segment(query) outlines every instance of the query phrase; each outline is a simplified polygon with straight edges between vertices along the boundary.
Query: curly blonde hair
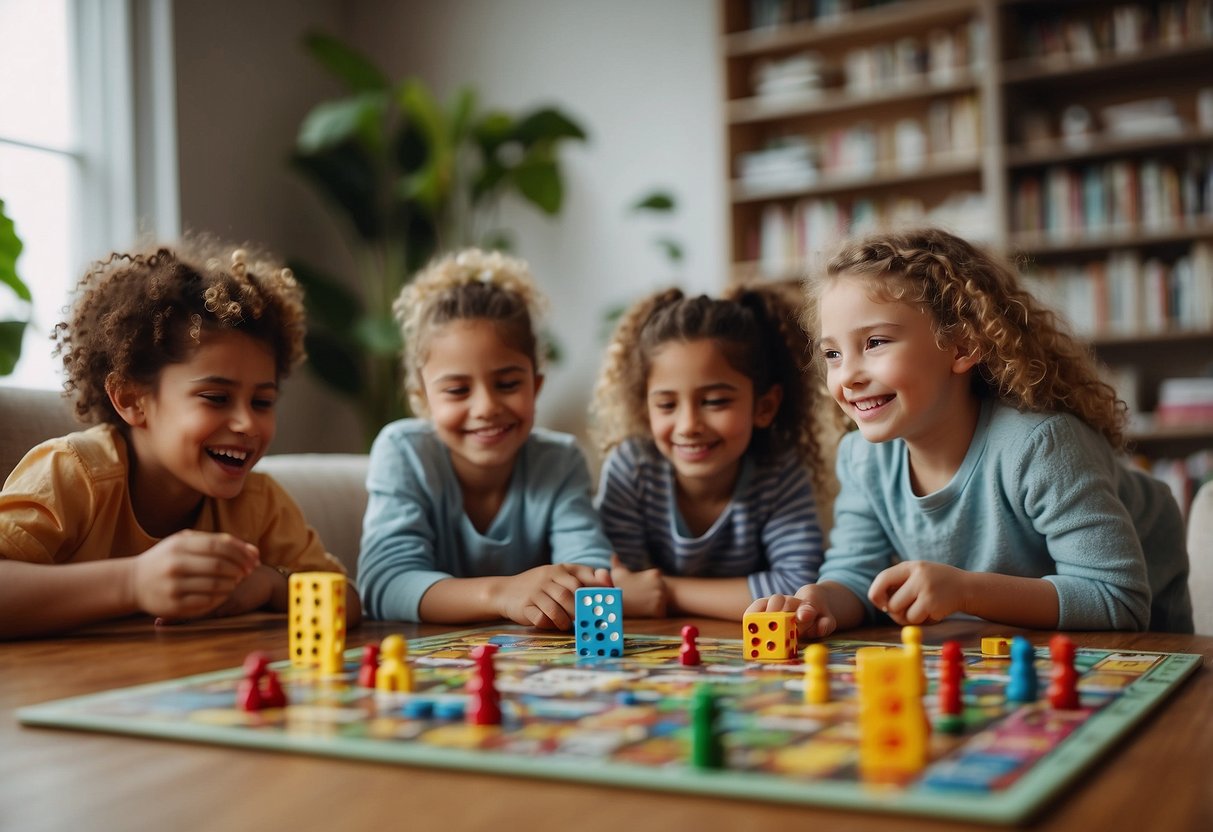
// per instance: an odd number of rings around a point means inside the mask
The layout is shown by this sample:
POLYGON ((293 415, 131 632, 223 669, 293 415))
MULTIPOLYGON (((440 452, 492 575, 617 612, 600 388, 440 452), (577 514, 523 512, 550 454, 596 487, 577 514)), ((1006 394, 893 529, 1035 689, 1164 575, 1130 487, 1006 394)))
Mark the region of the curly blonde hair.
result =
POLYGON ((421 371, 428 358, 429 339, 436 328, 458 320, 486 320, 494 323, 503 341, 530 358, 536 375, 541 371, 540 357, 543 353, 536 327, 546 302, 533 279, 525 261, 499 253, 469 248, 431 261, 401 292, 391 308, 401 328, 403 347, 404 384, 412 412, 421 415, 428 413, 421 371))
POLYGON ((284 377, 305 358, 304 339, 306 328, 302 291, 289 269, 248 245, 234 246, 206 236, 193 236, 171 247, 157 246, 130 253, 115 252, 91 265, 75 288, 69 318, 56 324, 53 337, 65 371, 64 393, 73 397, 76 415, 83 422, 106 422, 124 427, 107 394, 107 384, 126 382, 154 388, 165 366, 186 361, 208 332, 239 331, 267 344, 273 350, 278 377, 284 377))
POLYGON ((1114 449, 1123 450, 1126 442, 1127 407, 1101 378, 1092 353, 1073 336, 1054 312, 1038 302, 1019 282, 1014 268, 1002 259, 941 229, 925 228, 873 235, 847 244, 827 263, 825 275, 810 281, 803 324, 810 333, 820 332, 816 301, 831 281, 854 275, 864 278, 879 299, 910 303, 930 312, 938 345, 969 343, 979 359, 973 379, 977 395, 997 397, 1020 410, 1071 413, 1104 436, 1114 449))
POLYGON ((590 416, 592 441, 603 456, 628 437, 652 438, 647 405, 647 385, 654 355, 665 343, 710 339, 718 345, 730 366, 752 380, 756 398, 778 383, 784 394, 771 427, 754 431, 749 452, 767 456, 778 449, 793 448, 806 466, 821 500, 833 490, 826 459, 827 435, 837 432, 816 418, 826 393, 818 378, 805 370, 811 362, 811 343, 798 322, 803 298, 797 284, 790 282, 764 282, 734 285, 719 299, 686 296, 678 288, 661 291, 637 303, 621 318, 611 339, 595 390, 590 416))

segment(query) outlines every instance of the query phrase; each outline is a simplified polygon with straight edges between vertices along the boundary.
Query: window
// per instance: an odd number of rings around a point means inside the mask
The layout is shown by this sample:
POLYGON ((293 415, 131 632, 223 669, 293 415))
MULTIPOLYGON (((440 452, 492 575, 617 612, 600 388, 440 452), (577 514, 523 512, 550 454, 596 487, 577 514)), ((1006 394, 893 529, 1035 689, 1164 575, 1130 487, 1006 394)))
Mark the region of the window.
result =
POLYGON ((0 378, 0 384, 58 389, 62 383, 49 341, 54 324, 63 318, 70 291, 87 263, 112 251, 130 246, 141 231, 172 238, 178 232, 170 3, 165 0, 130 0, 100 3, 87 0, 0 0, 0 32, 6 33, 4 50, 0 50, 0 78, 5 79, 0 104, 0 196, 25 246, 17 271, 33 293, 33 309, 24 310, 7 290, 0 295, 0 318, 30 317, 19 364, 12 375, 0 378))

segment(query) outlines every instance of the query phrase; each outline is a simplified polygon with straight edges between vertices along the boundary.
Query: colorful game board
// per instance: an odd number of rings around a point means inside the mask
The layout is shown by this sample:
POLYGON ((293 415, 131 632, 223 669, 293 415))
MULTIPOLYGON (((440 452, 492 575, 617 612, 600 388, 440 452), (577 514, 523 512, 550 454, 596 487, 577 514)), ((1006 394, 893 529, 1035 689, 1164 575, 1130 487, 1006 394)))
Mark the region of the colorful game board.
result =
MULTIPOLYGON (((1163 700, 1201 663, 1198 655, 1078 649, 1080 710, 1055 712, 1046 701, 1009 706, 1003 693, 1008 679, 1009 659, 982 657, 976 645, 965 651, 965 729, 962 735, 931 734, 929 767, 906 783, 873 785, 859 778, 857 704, 853 673, 855 650, 868 642, 830 641, 831 702, 823 705, 804 705, 802 664, 744 662, 739 641, 699 639, 700 666, 680 666, 678 637, 628 635, 623 659, 577 661, 569 635, 538 635, 520 628, 494 627, 417 639, 408 644, 416 685, 412 694, 380 693, 357 686, 360 650, 347 651, 344 676, 326 679, 276 663, 288 697, 287 708, 248 713, 234 707, 240 668, 54 702, 21 710, 17 715, 24 724, 84 729, 416 765, 445 767, 741 798, 1010 823, 1022 821, 1054 797, 1163 700), (722 709, 726 768, 708 771, 691 766, 688 706, 694 686, 711 681, 722 709), (494 662, 504 720, 502 726, 471 726, 461 718, 473 647, 490 641, 500 646, 494 662)), ((936 713, 934 690, 939 647, 925 647, 928 715, 936 713)), ((1042 692, 1050 673, 1047 647, 1036 650, 1042 692)))

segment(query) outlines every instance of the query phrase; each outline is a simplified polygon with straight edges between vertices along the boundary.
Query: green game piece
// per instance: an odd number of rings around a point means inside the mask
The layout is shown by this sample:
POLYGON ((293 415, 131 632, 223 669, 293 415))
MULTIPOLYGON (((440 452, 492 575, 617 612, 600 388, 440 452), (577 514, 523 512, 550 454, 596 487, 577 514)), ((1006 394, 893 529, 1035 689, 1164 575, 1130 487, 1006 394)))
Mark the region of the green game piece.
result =
POLYGON ((692 747, 691 762, 695 768, 717 769, 723 767, 723 746, 720 734, 716 727, 716 723, 719 712, 716 694, 710 685, 700 684, 694 688, 690 707, 692 734, 692 747))

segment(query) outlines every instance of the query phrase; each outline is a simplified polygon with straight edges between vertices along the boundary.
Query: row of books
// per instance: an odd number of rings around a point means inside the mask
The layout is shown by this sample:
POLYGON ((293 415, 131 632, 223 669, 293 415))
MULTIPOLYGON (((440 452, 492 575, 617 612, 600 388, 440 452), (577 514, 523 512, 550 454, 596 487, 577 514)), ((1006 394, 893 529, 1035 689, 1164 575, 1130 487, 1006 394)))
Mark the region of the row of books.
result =
POLYGON ((1213 157, 1206 153, 1192 153, 1185 164, 1150 158, 1138 160, 1123 159, 1085 166, 1054 166, 1039 174, 1033 173, 1018 177, 1013 187, 1013 221, 1018 232, 1043 233, 1057 239, 1113 230, 1159 230, 1177 227, 1190 220, 1213 217, 1213 157))
POLYGON ((817 22, 837 19, 854 12, 899 2, 902 0, 750 0, 750 27, 755 29, 770 28, 801 22, 817 22))
POLYGON ((762 150, 739 154, 737 164, 739 181, 748 191, 785 190, 813 186, 822 177, 842 177, 919 171, 933 161, 977 160, 981 144, 980 108, 974 95, 938 99, 930 105, 925 119, 906 117, 893 122, 877 124, 867 121, 817 134, 782 137, 762 150))
POLYGON ((1208 0, 1172 0, 1158 4, 1129 3, 1091 4, 1076 9, 1077 4, 1057 4, 1058 12, 1051 16, 1035 19, 1023 25, 1020 39, 1025 57, 1045 59, 1060 57, 1080 61, 1093 61, 1105 55, 1127 55, 1155 45, 1176 45, 1213 38, 1213 4, 1208 0))
POLYGON ((985 21, 974 19, 964 24, 948 29, 940 28, 933 30, 923 39, 913 36, 906 36, 891 42, 878 43, 848 50, 843 59, 845 87, 852 94, 865 94, 890 87, 907 87, 923 83, 924 79, 936 84, 951 83, 967 71, 980 71, 988 52, 985 21))
POLYGON ((859 236, 879 229, 929 223, 943 226, 967 238, 977 240, 988 239, 991 226, 986 199, 980 192, 956 192, 936 206, 928 206, 918 199, 906 197, 836 199, 832 198, 802 199, 790 206, 769 204, 763 211, 759 230, 746 240, 746 258, 758 262, 762 274, 774 277, 788 274, 792 271, 818 268, 842 240, 850 236, 859 236))
POLYGON ((1087 337, 1102 335, 1145 335, 1177 330, 1213 329, 1213 242, 1201 241, 1192 245, 1186 254, 1169 261, 1154 257, 1144 258, 1134 250, 1114 252, 1105 258, 1081 264, 1034 268, 1024 273, 1025 282, 1038 299, 1058 312, 1069 322, 1075 333, 1087 337))

